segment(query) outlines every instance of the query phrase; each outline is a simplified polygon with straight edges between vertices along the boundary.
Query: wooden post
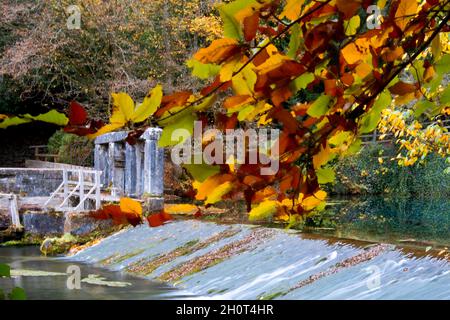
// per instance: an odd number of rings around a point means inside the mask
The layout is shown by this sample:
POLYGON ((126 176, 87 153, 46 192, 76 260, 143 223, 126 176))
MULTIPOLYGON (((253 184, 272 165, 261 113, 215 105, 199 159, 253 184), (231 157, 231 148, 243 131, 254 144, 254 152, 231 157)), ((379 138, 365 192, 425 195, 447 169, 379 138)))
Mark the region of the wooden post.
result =
POLYGON ((14 229, 18 230, 22 229, 22 226, 20 222, 19 212, 18 205, 17 195, 13 194, 11 194, 9 199, 10 203, 10 212, 12 225, 14 229))
POLYGON ((79 199, 80 203, 79 204, 81 205, 81 209, 84 209, 84 172, 81 170, 78 171, 80 189, 79 194, 79 199))
POLYGON ((99 210, 101 206, 101 202, 100 185, 101 173, 100 171, 96 171, 95 174, 95 194, 96 210, 99 210))
POLYGON ((64 169, 63 172, 63 181, 64 185, 63 190, 64 188, 63 194, 64 192, 64 199, 68 196, 69 192, 68 179, 68 174, 67 170, 64 169))

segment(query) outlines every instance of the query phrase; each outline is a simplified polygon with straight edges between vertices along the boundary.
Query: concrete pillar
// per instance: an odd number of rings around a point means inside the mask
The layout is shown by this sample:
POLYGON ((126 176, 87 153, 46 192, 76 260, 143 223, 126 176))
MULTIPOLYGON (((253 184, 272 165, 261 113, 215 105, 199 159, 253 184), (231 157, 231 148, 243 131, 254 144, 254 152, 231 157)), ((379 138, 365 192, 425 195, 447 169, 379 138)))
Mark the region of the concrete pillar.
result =
POLYGON ((114 151, 113 174, 113 186, 117 191, 119 196, 126 195, 125 188, 125 142, 116 142, 114 145, 114 151))
POLYGON ((142 137, 145 141, 144 152, 144 195, 146 211, 150 213, 159 211, 163 209, 164 205, 164 149, 158 147, 158 141, 162 133, 162 130, 158 128, 148 128, 142 137))
POLYGON ((144 133, 143 137, 145 141, 144 162, 144 193, 150 196, 162 196, 164 193, 163 179, 164 169, 164 149, 158 147, 158 141, 163 130, 155 128, 150 128, 144 133))
POLYGON ((94 161, 94 166, 96 170, 102 171, 101 177, 100 181, 103 186, 107 186, 109 182, 109 177, 108 156, 108 144, 96 144, 95 146, 94 161))
POLYGON ((143 195, 144 191, 144 177, 143 173, 144 163, 144 147, 145 143, 141 142, 138 142, 135 147, 136 170, 136 195, 140 196, 143 195))
POLYGON ((125 195, 136 196, 137 194, 137 183, 136 152, 136 145, 131 145, 127 143, 125 145, 125 195))
POLYGON ((164 184, 164 149, 158 148, 158 141, 163 131, 158 128, 148 128, 135 145, 130 145, 125 142, 128 132, 115 132, 103 135, 96 139, 95 154, 95 169, 103 171, 102 180, 103 188, 114 187, 118 194, 133 197, 143 197, 148 199, 148 208, 152 211, 161 210, 163 206, 164 184))

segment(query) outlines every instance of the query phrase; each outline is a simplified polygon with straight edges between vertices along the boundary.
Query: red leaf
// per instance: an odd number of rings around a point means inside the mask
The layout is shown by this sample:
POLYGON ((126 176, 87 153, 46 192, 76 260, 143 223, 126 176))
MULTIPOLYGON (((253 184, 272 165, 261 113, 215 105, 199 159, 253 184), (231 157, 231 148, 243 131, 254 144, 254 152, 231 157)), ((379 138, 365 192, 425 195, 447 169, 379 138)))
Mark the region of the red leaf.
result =
POLYGON ((246 41, 250 41, 254 39, 256 35, 258 29, 259 23, 259 12, 256 11, 254 14, 249 17, 246 17, 243 22, 244 26, 244 37, 246 41))
POLYGON ((75 101, 72 101, 70 104, 69 109, 70 107, 69 114, 69 124, 73 126, 81 126, 86 124, 87 120, 87 113, 82 105, 75 101))
POLYGON ((270 116, 275 119, 282 123, 285 129, 288 133, 294 133, 297 131, 299 123, 298 122, 292 115, 288 110, 281 108, 277 108, 273 109, 270 116))
POLYGON ((154 214, 147 217, 147 220, 151 228, 152 227, 158 227, 162 225, 166 222, 174 219, 173 218, 170 214, 169 214, 164 211, 159 212, 161 213, 154 214))

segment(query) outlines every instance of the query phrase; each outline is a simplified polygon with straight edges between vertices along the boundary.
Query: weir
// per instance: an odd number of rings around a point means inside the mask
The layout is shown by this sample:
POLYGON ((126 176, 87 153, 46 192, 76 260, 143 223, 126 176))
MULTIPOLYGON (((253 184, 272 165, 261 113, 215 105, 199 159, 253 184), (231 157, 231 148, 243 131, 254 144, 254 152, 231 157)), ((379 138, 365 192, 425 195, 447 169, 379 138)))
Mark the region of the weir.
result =
POLYGON ((403 248, 392 245, 313 237, 293 231, 238 224, 234 225, 222 225, 214 223, 190 220, 174 222, 157 228, 150 228, 145 225, 132 228, 109 237, 97 244, 63 260, 84 263, 141 276, 150 280, 170 281, 186 295, 193 298, 222 299, 450 299, 450 264, 448 260, 430 256, 418 256, 403 248))

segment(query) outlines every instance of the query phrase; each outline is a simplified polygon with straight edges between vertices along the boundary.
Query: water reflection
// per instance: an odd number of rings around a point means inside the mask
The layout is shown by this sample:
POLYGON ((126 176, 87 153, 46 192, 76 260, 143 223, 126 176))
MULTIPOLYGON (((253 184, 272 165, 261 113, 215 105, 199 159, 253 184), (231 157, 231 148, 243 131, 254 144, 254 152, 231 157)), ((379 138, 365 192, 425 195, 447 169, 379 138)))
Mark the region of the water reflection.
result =
POLYGON ((0 248, 0 262, 9 264, 16 274, 24 274, 26 275, 15 276, 10 279, 0 278, 0 287, 6 292, 10 292, 12 288, 17 286, 23 288, 30 300, 60 300, 119 299, 164 299, 177 297, 178 291, 173 288, 161 283, 135 277, 119 272, 114 272, 84 264, 43 257, 41 256, 37 247, 25 247, 23 248, 0 248), (81 282, 81 290, 70 290, 67 285, 67 268, 71 265, 79 265, 82 279, 89 279, 89 275, 96 278, 103 278, 113 284, 122 283, 127 285, 121 286, 111 286, 99 284, 93 281, 81 282))
POLYGON ((306 231, 324 233, 338 237, 382 242, 401 243, 413 243, 419 245, 435 245, 446 246, 450 245, 450 199, 442 199, 395 198, 368 197, 353 199, 332 199, 326 209, 322 213, 307 219, 304 229, 306 231))

